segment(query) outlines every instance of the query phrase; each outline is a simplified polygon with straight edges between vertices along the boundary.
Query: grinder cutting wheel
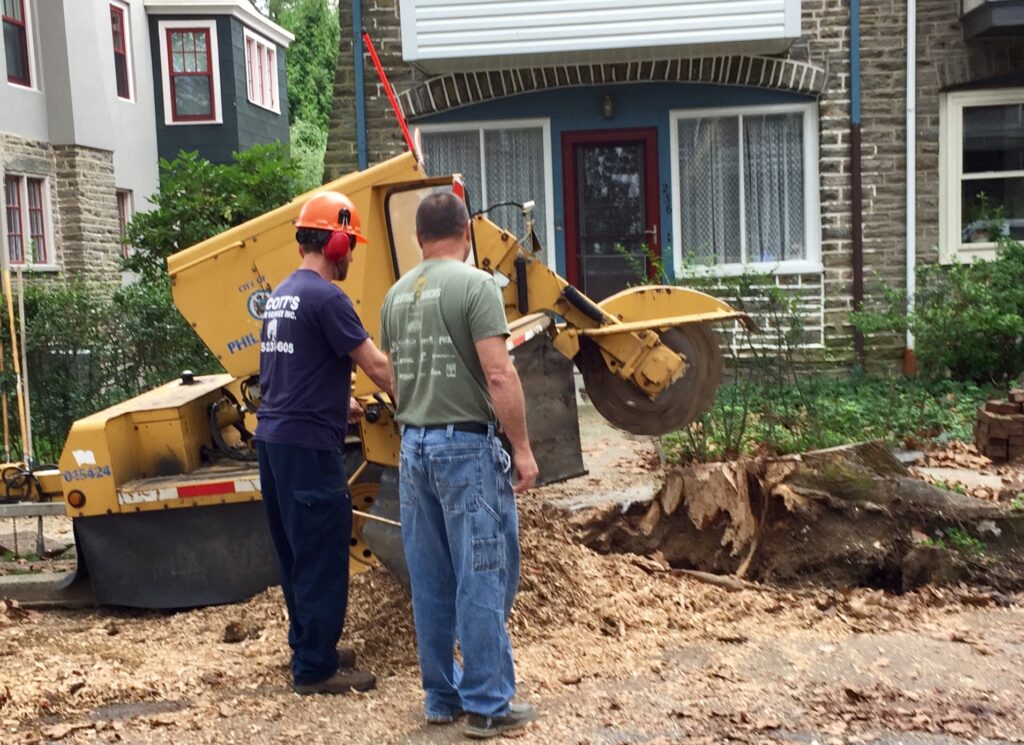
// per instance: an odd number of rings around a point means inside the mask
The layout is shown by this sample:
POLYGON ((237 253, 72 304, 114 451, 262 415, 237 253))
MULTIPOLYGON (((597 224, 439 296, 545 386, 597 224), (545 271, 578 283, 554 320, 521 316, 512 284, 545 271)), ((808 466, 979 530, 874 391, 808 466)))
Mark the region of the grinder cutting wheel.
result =
POLYGON ((661 343, 683 356, 685 363, 682 375, 652 399, 633 383, 615 375, 610 369, 599 346, 587 338, 581 340, 578 364, 589 397, 600 414, 617 427, 637 435, 657 435, 683 428, 710 408, 722 377, 723 359, 714 331, 706 324, 694 324, 660 330, 659 335, 661 343))

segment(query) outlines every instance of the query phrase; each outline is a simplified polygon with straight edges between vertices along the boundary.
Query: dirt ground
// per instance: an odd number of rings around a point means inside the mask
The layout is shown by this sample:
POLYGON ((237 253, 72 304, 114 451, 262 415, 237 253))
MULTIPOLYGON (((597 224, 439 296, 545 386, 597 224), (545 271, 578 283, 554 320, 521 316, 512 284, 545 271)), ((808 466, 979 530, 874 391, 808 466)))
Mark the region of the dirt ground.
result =
MULTIPOLYGON (((897 597, 872 590, 805 589, 784 591, 761 588, 733 592, 667 571, 645 556, 599 555, 578 544, 567 527, 573 508, 607 501, 650 497, 659 476, 658 458, 651 441, 619 436, 586 410, 583 431, 588 475, 522 497, 523 579, 511 622, 520 698, 538 706, 540 720, 514 738, 520 743, 646 744, 734 742, 867 743, 957 743, 1024 742, 1024 598, 967 587, 931 588, 897 597)), ((462 742, 461 727, 424 725, 408 598, 383 570, 354 578, 344 643, 357 648, 361 667, 379 675, 377 691, 340 697, 299 697, 289 690, 285 610, 277 588, 244 604, 175 613, 131 612, 122 610, 32 611, 0 604, 0 742, 254 743, 315 742, 438 744, 462 742)))

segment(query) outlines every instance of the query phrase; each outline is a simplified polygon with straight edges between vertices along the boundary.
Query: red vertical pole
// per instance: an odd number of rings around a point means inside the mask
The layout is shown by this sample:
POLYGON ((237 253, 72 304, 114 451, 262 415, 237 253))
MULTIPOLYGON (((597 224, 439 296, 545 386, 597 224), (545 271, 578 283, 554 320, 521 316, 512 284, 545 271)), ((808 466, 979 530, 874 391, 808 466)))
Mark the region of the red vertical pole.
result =
POLYGON ((418 156, 413 140, 390 83, 383 68, 368 32, 364 29, 362 33, 364 43, 368 50, 380 80, 384 88, 400 126, 409 150, 418 156))

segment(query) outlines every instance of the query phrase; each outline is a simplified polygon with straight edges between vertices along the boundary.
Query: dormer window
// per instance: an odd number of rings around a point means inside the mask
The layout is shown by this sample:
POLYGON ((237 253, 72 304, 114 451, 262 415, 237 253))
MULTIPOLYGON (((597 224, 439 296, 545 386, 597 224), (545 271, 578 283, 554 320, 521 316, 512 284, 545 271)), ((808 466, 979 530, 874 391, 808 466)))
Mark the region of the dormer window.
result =
POLYGON ((165 125, 179 125, 220 123, 222 119, 219 104, 219 72, 215 21, 163 21, 159 22, 165 125))

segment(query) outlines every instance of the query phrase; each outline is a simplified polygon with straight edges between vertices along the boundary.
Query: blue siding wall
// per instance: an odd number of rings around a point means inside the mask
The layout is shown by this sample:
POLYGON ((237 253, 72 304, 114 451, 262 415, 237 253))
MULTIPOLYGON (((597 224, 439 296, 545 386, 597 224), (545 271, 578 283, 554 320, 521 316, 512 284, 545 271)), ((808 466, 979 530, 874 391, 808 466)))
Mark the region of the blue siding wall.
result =
POLYGON ((289 141, 288 110, 285 63, 286 50, 276 45, 276 60, 278 71, 278 95, 280 114, 250 103, 248 99, 247 74, 246 69, 243 24, 232 17, 230 42, 235 63, 234 72, 236 97, 232 100, 225 97, 225 101, 231 100, 236 110, 238 146, 243 150, 255 144, 289 141))
MULTIPOLYGON (((150 16, 150 35, 156 97, 156 123, 158 142, 158 153, 161 158, 174 159, 181 150, 198 150, 201 155, 213 162, 230 162, 232 152, 239 148, 237 117, 234 102, 236 95, 232 44, 230 42, 231 22, 229 17, 216 18, 216 24, 221 100, 216 102, 223 120, 221 124, 166 125, 164 112, 162 70, 160 55, 160 34, 158 22, 162 20, 189 20, 181 16, 150 16)), ((209 20, 209 17, 197 18, 193 20, 209 20)))
POLYGON ((512 119, 545 118, 550 119, 553 180, 553 200, 555 231, 554 249, 559 273, 565 275, 564 206, 561 141, 563 132, 653 127, 658 129, 661 247, 666 268, 673 271, 672 240, 672 202, 670 124, 669 113, 674 110, 764 105, 786 103, 804 103, 811 99, 797 94, 759 89, 699 84, 627 84, 559 89, 501 99, 417 119, 416 123, 486 122, 512 119), (614 117, 605 119, 600 111, 605 93, 611 93, 614 100, 614 117))

